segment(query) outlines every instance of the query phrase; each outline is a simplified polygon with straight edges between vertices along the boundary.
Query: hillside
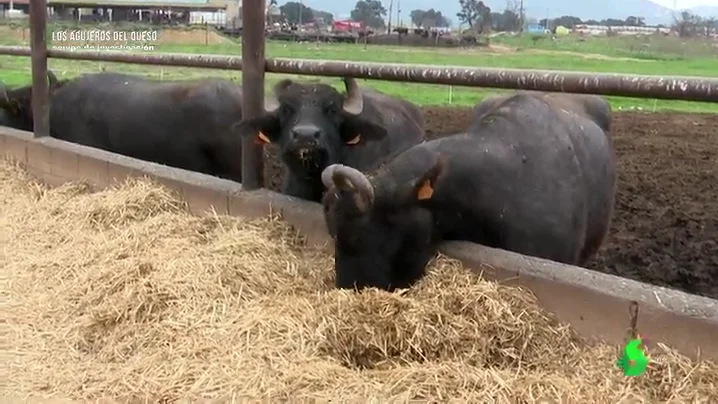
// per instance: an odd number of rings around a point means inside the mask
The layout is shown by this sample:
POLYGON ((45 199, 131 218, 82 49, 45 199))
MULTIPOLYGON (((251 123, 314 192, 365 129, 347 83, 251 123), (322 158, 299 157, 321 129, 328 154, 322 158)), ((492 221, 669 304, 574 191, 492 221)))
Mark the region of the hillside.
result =
MULTIPOLYGON (((534 0, 525 2, 525 6, 528 16, 540 19, 548 17, 553 18, 565 15, 572 15, 584 19, 590 19, 601 20, 609 18, 619 18, 624 19, 630 16, 644 17, 647 24, 671 24, 673 11, 649 0, 606 0, 598 2, 578 2, 574 0, 534 0)), ((395 0, 395 5, 394 13, 396 13, 396 2, 400 2, 402 11, 401 16, 405 23, 409 23, 409 12, 414 9, 426 9, 433 8, 441 11, 451 19, 453 24, 458 24, 456 14, 460 9, 458 0, 395 0)), ((331 12, 339 18, 347 18, 356 0, 305 0, 304 4, 310 7, 331 12)), ((718 16, 718 6, 699 6, 692 9, 693 12, 705 17, 718 16)), ((494 10, 499 11, 505 8, 506 0, 485 0, 486 4, 494 10)), ((382 0, 383 5, 388 9, 390 0, 382 0)))

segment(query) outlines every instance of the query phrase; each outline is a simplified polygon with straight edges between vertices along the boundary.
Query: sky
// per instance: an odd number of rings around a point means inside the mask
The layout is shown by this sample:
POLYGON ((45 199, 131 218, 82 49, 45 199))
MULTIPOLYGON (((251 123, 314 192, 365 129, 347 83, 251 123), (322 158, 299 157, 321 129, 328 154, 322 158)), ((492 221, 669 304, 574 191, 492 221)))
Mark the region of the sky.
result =
MULTIPOLYGON (((718 6, 718 0, 676 0, 676 7, 679 9, 683 9, 690 8, 701 5, 718 6)), ((654 2, 671 9, 673 8, 673 0, 651 0, 654 2)))

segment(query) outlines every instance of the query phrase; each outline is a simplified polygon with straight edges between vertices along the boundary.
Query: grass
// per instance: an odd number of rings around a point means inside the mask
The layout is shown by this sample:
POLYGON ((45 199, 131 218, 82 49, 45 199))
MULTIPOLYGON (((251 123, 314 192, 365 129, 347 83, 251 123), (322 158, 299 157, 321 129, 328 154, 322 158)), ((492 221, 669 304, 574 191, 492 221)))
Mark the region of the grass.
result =
MULTIPOLYGON (((702 45, 696 45, 691 48, 697 56, 690 57, 669 51, 675 45, 672 38, 652 38, 656 44, 655 49, 670 49, 658 52, 656 58, 651 59, 643 46, 631 57, 634 44, 623 38, 593 38, 583 42, 570 38, 561 38, 556 41, 542 40, 535 43, 528 36, 521 38, 496 38, 493 43, 511 46, 518 50, 505 48, 501 51, 418 48, 373 45, 365 49, 363 45, 343 44, 306 44, 269 41, 266 46, 267 57, 277 57, 395 63, 559 70, 656 75, 715 76, 716 55, 698 53, 702 45)), ((71 77, 103 70, 142 74, 163 79, 188 79, 205 77, 209 75, 241 81, 240 71, 215 70, 208 72, 204 69, 127 65, 111 63, 51 59, 48 66, 61 77, 71 77)), ((392 95, 402 97, 421 105, 446 105, 471 106, 482 99, 502 90, 376 81, 367 81, 366 84, 392 95)), ((679 101, 608 97, 615 109, 640 109, 650 111, 675 110, 687 112, 718 113, 718 107, 714 104, 679 101)), ((230 39, 216 45, 157 44, 153 52, 170 52, 241 55, 241 44, 230 39)), ((30 82, 29 58, 0 56, 0 79, 8 85, 21 85, 30 82)), ((22 39, 8 35, 0 35, 0 44, 22 44, 22 39)), ((319 80, 340 86, 338 79, 303 76, 309 80, 319 80)), ((267 87, 271 85, 287 75, 267 75, 267 87)))
POLYGON ((558 51, 566 51, 582 53, 592 53, 618 57, 626 57, 649 60, 681 60, 688 61, 694 58, 708 58, 718 56, 718 51, 715 47, 713 41, 706 39, 687 40, 672 36, 660 37, 662 36, 629 35, 610 37, 603 36, 599 37, 583 38, 575 36, 556 37, 555 41, 547 37, 543 37, 534 43, 532 34, 522 36, 497 36, 492 38, 492 44, 501 44, 524 49, 538 49, 558 51))

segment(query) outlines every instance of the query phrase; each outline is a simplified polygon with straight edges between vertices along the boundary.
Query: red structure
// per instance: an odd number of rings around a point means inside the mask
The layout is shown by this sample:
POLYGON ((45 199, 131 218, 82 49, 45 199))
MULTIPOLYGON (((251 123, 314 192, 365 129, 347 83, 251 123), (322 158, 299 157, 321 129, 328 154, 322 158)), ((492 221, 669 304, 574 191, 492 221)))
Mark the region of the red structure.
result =
POLYGON ((357 22, 349 20, 340 20, 332 22, 332 30, 336 32, 349 31, 365 31, 365 26, 363 22, 357 22))

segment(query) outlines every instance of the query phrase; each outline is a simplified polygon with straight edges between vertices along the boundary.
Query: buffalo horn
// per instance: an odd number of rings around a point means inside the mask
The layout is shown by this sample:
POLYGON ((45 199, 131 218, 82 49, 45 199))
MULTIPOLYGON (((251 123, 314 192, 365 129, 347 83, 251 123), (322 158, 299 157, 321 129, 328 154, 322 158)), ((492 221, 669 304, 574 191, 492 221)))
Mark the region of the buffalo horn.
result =
POLYGON ((341 164, 334 164, 327 167, 322 173, 322 181, 327 189, 334 187, 345 190, 356 189, 369 203, 373 203, 374 199, 374 190, 372 184, 365 175, 358 170, 341 164))
POLYGON ((351 77, 345 77, 344 81, 346 89, 346 97, 343 104, 343 109, 345 113, 356 116, 361 114, 363 110, 363 98, 359 90, 358 85, 355 79, 351 77))
POLYGON ((276 96, 273 92, 271 92, 265 97, 264 104, 264 108, 266 113, 271 115, 272 114, 277 111, 279 107, 279 103, 276 96))
POLYGON ((327 189, 329 189, 335 186, 333 179, 333 175, 335 168, 339 165, 335 164, 332 164, 324 169, 321 175, 321 179, 324 185, 327 189))
POLYGON ((47 74, 48 78, 48 82, 49 86, 54 86, 57 82, 58 81, 56 76, 53 71, 49 70, 48 70, 47 74))

